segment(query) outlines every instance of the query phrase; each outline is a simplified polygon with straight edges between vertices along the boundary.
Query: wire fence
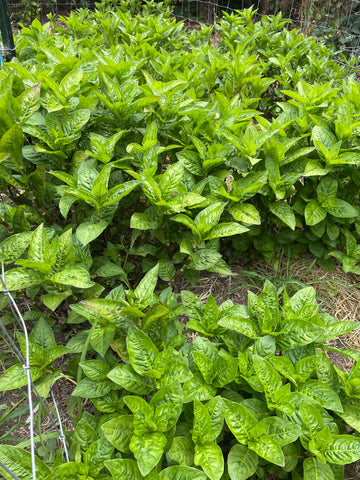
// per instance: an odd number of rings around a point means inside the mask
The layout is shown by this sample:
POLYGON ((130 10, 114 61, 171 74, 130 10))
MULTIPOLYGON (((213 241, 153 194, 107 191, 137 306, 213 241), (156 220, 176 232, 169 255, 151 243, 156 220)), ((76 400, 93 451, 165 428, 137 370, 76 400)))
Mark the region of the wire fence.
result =
MULTIPOLYGON (((18 324, 19 328, 23 331, 25 340, 25 358, 23 355, 0 318, 0 329, 5 337, 8 341, 17 357, 23 364, 23 368, 26 373, 27 379, 27 392, 29 411, 29 428, 30 446, 31 460, 32 480, 37 480, 35 458, 36 458, 35 445, 34 420, 34 410, 33 395, 35 396, 44 410, 49 420, 52 427, 57 433, 59 441, 62 446, 66 462, 69 462, 69 454, 60 414, 56 400, 53 392, 50 388, 50 394, 55 413, 55 417, 51 412, 48 405, 39 393, 34 384, 31 376, 30 353, 30 346, 26 324, 18 306, 7 287, 5 280, 4 266, 2 261, 1 268, 1 282, 3 286, 3 293, 8 297, 9 305, 11 311, 18 324)), ((20 480, 18 476, 0 461, 0 467, 15 480, 20 480)), ((41 431, 38 432, 41 439, 41 431)), ((29 310, 31 308, 27 305, 29 310)))
MULTIPOLYGON (((213 24, 221 18, 223 12, 229 13, 251 7, 257 10, 255 18, 259 19, 264 15, 282 13, 283 17, 290 20, 294 26, 299 27, 303 33, 321 38, 346 54, 358 54, 360 49, 360 0, 165 0, 166 4, 171 4, 174 8, 174 14, 179 18, 198 23, 213 24)), ((68 1, 60 0, 8 0, 9 9, 13 23, 23 22, 28 23, 36 17, 45 22, 47 14, 64 15, 74 9, 85 8, 95 8, 96 0, 72 0, 68 1)), ((115 4, 117 0, 108 0, 115 4)), ((135 0, 129 0, 130 3, 135 0)))

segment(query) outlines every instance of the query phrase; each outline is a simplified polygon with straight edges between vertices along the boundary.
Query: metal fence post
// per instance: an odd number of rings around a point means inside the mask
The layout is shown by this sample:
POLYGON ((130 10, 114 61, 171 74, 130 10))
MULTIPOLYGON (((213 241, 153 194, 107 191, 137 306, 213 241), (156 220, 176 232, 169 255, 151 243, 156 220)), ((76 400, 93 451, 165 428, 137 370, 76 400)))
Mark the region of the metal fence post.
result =
POLYGON ((15 50, 15 46, 12 31, 9 13, 7 2, 7 0, 0 0, 0 30, 2 38, 3 44, 3 50, 4 56, 7 61, 11 61, 12 57, 16 56, 15 50))

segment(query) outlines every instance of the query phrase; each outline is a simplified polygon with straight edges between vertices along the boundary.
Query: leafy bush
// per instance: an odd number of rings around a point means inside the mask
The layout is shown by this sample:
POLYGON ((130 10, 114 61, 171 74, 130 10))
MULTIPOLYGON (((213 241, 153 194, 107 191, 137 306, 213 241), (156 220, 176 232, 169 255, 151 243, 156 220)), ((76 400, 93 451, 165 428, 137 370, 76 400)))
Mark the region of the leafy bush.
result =
MULTIPOLYGON (((69 341, 67 352, 85 353, 88 345, 94 353, 91 359, 80 361, 79 366, 85 376, 78 383, 72 395, 92 399, 98 415, 83 414, 73 433, 70 463, 58 465, 51 469, 39 460, 40 478, 149 479, 226 479, 267 478, 277 472, 277 478, 310 479, 320 478, 343 479, 343 465, 360 458, 360 439, 349 431, 360 432, 358 391, 360 356, 355 350, 342 352, 356 361, 348 375, 332 365, 323 349, 330 349, 324 343, 354 329, 354 322, 338 322, 328 314, 320 313, 313 287, 304 288, 290 298, 285 294, 281 308, 275 287, 268 281, 259 297, 249 292, 248 306, 235 305, 229 300, 218 306, 211 295, 204 306, 192 292, 181 292, 182 307, 169 287, 158 296, 153 293, 157 280, 157 266, 146 275, 135 290, 126 292, 120 287, 111 290, 105 299, 84 300, 72 307, 76 313, 85 315, 91 325, 85 344, 83 330, 69 341), (188 317, 186 328, 197 332, 193 341, 189 343, 176 316, 183 311, 188 317)), ((31 340, 31 359, 34 375, 48 363, 39 354, 40 347, 46 344, 45 355, 54 345, 45 322, 38 321, 31 340)), ((0 446, 0 459, 14 471, 29 464, 29 453, 15 447, 0 446)), ((20 386, 11 372, 16 369, 17 364, 0 377, 1 390, 20 386)), ((56 357, 55 349, 47 361, 56 357)))
MULTIPOLYGON (((310 250, 329 269, 339 259, 347 272, 359 272, 359 139, 360 87, 324 45, 287 29, 281 16, 265 18, 254 24, 251 10, 225 17, 216 27, 222 39, 212 47, 211 28, 188 32, 159 4, 147 3, 135 14, 135 4, 109 8, 110 2, 102 2, 94 13, 84 9, 62 18, 63 26, 35 21, 17 37, 18 57, 0 71, 0 185, 3 201, 0 205, 0 258, 6 266, 5 280, 9 290, 26 296, 34 311, 24 317, 36 323, 30 338, 34 382, 43 396, 62 374, 52 363, 67 352, 73 355, 67 374, 77 381, 74 398, 91 398, 98 413, 94 417, 78 408, 69 466, 57 460, 52 468, 38 460, 40 478, 168 478, 266 478, 277 473, 277 478, 317 478, 342 479, 342 465, 360 458, 358 434, 348 435, 347 428, 358 430, 357 362, 348 376, 329 363, 323 343, 355 327, 318 312, 313 290, 307 288, 290 299, 285 295, 281 311, 273 287, 268 283, 258 299, 250 294, 248 307, 216 304, 211 296, 205 307, 190 292, 182 292, 182 307, 168 285, 182 275, 195 284, 201 270, 231 274, 229 264, 243 254, 262 254, 268 261, 275 261, 279 252, 294 256, 310 250), (51 310, 80 330, 65 347, 56 344, 48 321, 51 310), (187 328, 197 332, 194 342, 189 342, 177 315, 188 315, 187 328), (157 292, 158 277, 163 288, 157 292)), ((27 451, 2 445, 0 461, 16 469, 16 464, 30 465, 27 451)), ((0 391, 18 387, 26 382, 19 363, 0 376, 0 391)), ((357 352, 344 352, 357 361, 357 352)), ((1 309, 8 305, 2 294, 1 309)), ((76 400, 68 406, 74 414, 76 400)))

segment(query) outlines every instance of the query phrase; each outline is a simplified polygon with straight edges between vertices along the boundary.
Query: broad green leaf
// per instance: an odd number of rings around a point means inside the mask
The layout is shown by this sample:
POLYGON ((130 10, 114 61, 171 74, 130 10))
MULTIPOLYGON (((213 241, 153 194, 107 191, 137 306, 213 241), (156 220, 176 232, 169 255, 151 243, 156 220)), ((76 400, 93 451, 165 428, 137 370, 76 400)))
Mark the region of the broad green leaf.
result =
POLYGON ((43 350, 47 350, 50 352, 57 347, 55 340, 54 334, 52 329, 44 318, 40 318, 36 323, 29 337, 30 342, 32 342, 38 346, 43 350))
POLYGON ((159 352, 154 344, 144 332, 136 327, 130 328, 126 340, 127 348, 131 365, 136 372, 141 375, 145 375, 151 372, 156 357, 159 352))
POLYGON ((121 416, 114 417, 109 420, 101 425, 101 429, 107 441, 109 442, 119 451, 127 454, 131 453, 129 446, 134 431, 133 426, 133 415, 119 415, 121 416))
POLYGON ((175 465, 170 467, 166 468, 159 473, 159 479, 162 480, 206 480, 206 475, 201 471, 197 469, 186 466, 180 465, 175 465))
POLYGON ((312 130, 312 140, 323 144, 329 151, 336 141, 336 137, 333 135, 331 131, 325 128, 318 126, 314 126, 312 130))
POLYGON ((268 417, 263 419, 252 429, 250 433, 253 438, 259 438, 265 435, 265 436, 274 440, 282 447, 288 444, 295 442, 301 433, 301 429, 296 425, 284 419, 277 417, 268 417))
POLYGON ((266 395, 268 399, 272 399, 276 390, 277 390, 282 386, 282 382, 281 377, 278 372, 274 369, 269 361, 255 354, 253 358, 254 363, 254 367, 259 380, 263 386, 266 395))
POLYGON ((157 283, 158 279, 159 265, 157 265, 150 270, 146 274, 142 279, 134 291, 135 296, 141 304, 146 299, 150 298, 153 293, 157 283))
POLYGON ((50 277, 50 280, 55 283, 66 285, 70 285, 79 288, 89 288, 95 285, 95 283, 91 281, 88 271, 84 268, 79 266, 75 266, 73 267, 68 267, 50 277))
MULTIPOLYGON (((0 462, 21 480, 30 480, 33 478, 32 471, 32 467, 31 454, 27 450, 13 446, 7 445, 0 445, 0 462)), ((36 475, 39 480, 45 480, 50 473, 50 468, 37 457, 35 457, 36 475)), ((0 472, 7 478, 11 478, 6 471, 0 467, 0 472)))
POLYGON ((296 222, 295 216, 294 212, 292 208, 288 203, 281 201, 276 201, 278 202, 273 202, 269 207, 270 211, 279 218, 288 226, 293 230, 295 230, 296 222))
POLYGON ((276 338, 276 343, 277 347, 281 350, 287 350, 299 347, 310 344, 314 342, 321 337, 324 331, 323 329, 314 323, 297 319, 293 320, 288 320, 285 326, 285 333, 280 334, 276 338))
POLYGON ((105 465, 111 473, 113 479, 120 478, 118 479, 137 480, 143 480, 144 477, 141 474, 137 465, 136 461, 131 459, 114 459, 110 460, 106 460, 105 465))
POLYGON ((59 292, 55 294, 46 294, 41 296, 42 301, 50 310, 54 311, 65 299, 69 297, 72 293, 71 291, 67 291, 63 292, 59 292))
POLYGON ((349 404, 343 403, 343 412, 338 414, 347 424, 359 432, 360 432, 360 406, 356 405, 349 404))
POLYGON ((12 263, 19 259, 25 250, 29 246, 32 233, 30 232, 23 232, 18 234, 14 234, 7 238, 2 242, 0 244, 0 263, 1 261, 6 265, 12 263))
POLYGON ((194 421, 192 433, 192 439, 195 444, 207 443, 216 439, 212 437, 212 428, 210 416, 208 409, 200 401, 195 399, 194 402, 194 421))
POLYGON ((322 207, 330 214, 336 217, 343 218, 350 218, 358 216, 358 210, 351 205, 347 202, 343 200, 336 198, 328 198, 322 203, 322 207))
POLYGON ((317 200, 312 200, 306 205, 305 210, 305 220, 307 225, 311 226, 315 225, 319 223, 326 217, 327 213, 327 211, 321 206, 320 205, 317 200))
POLYGON ((87 377, 94 381, 99 381, 103 380, 107 378, 107 374, 110 370, 110 366, 105 362, 98 360, 86 360, 79 364, 87 377))
POLYGON ((201 352, 194 351, 192 354, 196 365, 204 379, 207 384, 212 384, 212 381, 215 375, 214 370, 213 363, 211 359, 202 353, 201 352))
POLYGON ((195 373, 192 378, 186 381, 183 386, 184 404, 190 402, 196 399, 202 401, 210 400, 214 396, 216 395, 216 388, 212 386, 207 384, 204 380, 201 374, 195 373))
POLYGON ((242 334, 252 339, 260 338, 261 334, 260 330, 257 324, 252 320, 248 318, 236 315, 236 313, 232 314, 231 313, 228 315, 226 315, 220 319, 218 323, 222 326, 228 329, 233 330, 242 334))
MULTIPOLYGON (((27 383, 27 377, 22 364, 19 363, 12 366, 5 371, 0 377, 0 391, 4 391, 13 390, 25 386, 27 383)), ((31 376, 33 381, 36 381, 42 375, 42 371, 36 367, 31 367, 31 376)))
POLYGON ((320 451, 328 463, 343 465, 347 464, 352 463, 360 459, 360 439, 350 435, 333 435, 333 440, 324 448, 320 451))
POLYGON ((222 259, 221 254, 213 250, 204 248, 198 250, 193 254, 191 256, 191 262, 188 267, 195 270, 208 270, 216 266, 222 259))
POLYGON ((257 424, 257 420, 255 416, 248 410, 244 406, 226 399, 224 401, 224 409, 225 419, 228 426, 231 431, 234 435, 238 442, 242 444, 247 444, 250 430, 257 424))
POLYGON ((176 436, 173 440, 170 450, 168 452, 169 457, 181 465, 185 465, 189 466, 193 465, 194 461, 194 445, 190 437, 191 436, 176 436))
POLYGON ((330 386, 320 381, 310 379, 304 384, 299 387, 299 391, 308 395, 318 401, 324 408, 332 410, 335 412, 343 413, 343 409, 341 401, 336 393, 332 389, 330 386))
POLYGON ((201 235, 205 236, 218 222, 225 207, 225 203, 216 202, 202 210, 195 218, 195 223, 199 230, 201 235))
POLYGON ((203 444, 196 444, 195 447, 194 464, 201 466, 204 472, 210 480, 220 480, 224 470, 224 460, 222 451, 219 445, 215 443, 207 443, 203 444))
POLYGON ((309 457, 304 460, 303 466, 304 476, 304 480, 335 480, 333 473, 330 466, 321 462, 318 458, 314 457, 309 457))
POLYGON ((104 221, 97 222, 99 223, 85 222, 80 224, 76 231, 76 236, 79 241, 84 245, 88 244, 97 238, 108 226, 108 222, 104 221))
POLYGON ((155 389, 155 385, 146 377, 144 377, 135 372, 130 365, 120 364, 114 368, 107 374, 108 378, 129 392, 134 393, 140 395, 144 395, 148 394, 155 389))
POLYGON ((228 455, 227 463, 229 475, 231 480, 245 480, 251 477, 255 473, 258 466, 258 455, 251 450, 250 450, 245 446, 237 444, 232 447, 228 455))
MULTIPOLYGON (((5 272, 5 282, 6 286, 9 291, 20 290, 33 286, 41 284, 43 280, 43 276, 39 272, 25 268, 16 268, 9 271, 5 272)), ((3 284, 0 282, 0 291, 4 290, 3 284)))
POLYGON ((97 325, 95 329, 92 329, 90 337, 90 344, 94 350, 102 356, 104 356, 109 348, 112 341, 113 341, 115 334, 115 326, 111 325, 103 326, 97 325))
POLYGON ((89 378, 84 378, 79 382, 72 393, 72 395, 84 398, 97 398, 107 394, 113 389, 113 385, 111 381, 107 379, 103 380, 94 381, 89 378))
POLYGON ((89 473, 94 476, 95 476, 103 469, 104 465, 104 461, 110 459, 114 451, 114 447, 105 439, 101 438, 90 445, 83 457, 84 464, 90 467, 89 473))
POLYGON ((94 477, 90 477, 89 474, 90 467, 82 463, 74 462, 70 462, 68 463, 64 463, 56 467, 46 479, 47 480, 53 479, 60 480, 90 480, 94 477))
POLYGON ((282 450, 280 446, 275 439, 267 436, 262 436, 259 440, 248 442, 248 447, 260 456, 269 462, 273 463, 282 467, 285 465, 285 458, 282 450))
POLYGON ((154 467, 158 464, 163 454, 167 441, 165 435, 159 432, 153 432, 142 435, 133 435, 133 436, 130 442, 130 449, 133 453, 137 461, 138 467, 142 475, 146 475, 150 473, 154 467))
POLYGON ((261 220, 259 211, 252 204, 242 203, 236 203, 229 208, 229 213, 237 220, 245 223, 249 225, 261 225, 261 220))
MULTIPOLYGON (((105 201, 101 202, 101 207, 105 207, 113 205, 118 202, 136 188, 142 181, 136 180, 132 180, 119 185, 115 186, 110 189, 107 194, 105 201)), ((132 223, 132 228, 140 228, 135 226, 134 227, 132 223)))
POLYGON ((151 406, 142 398, 138 396, 124 396, 124 402, 134 415, 133 428, 134 426, 134 434, 141 436, 141 435, 146 434, 152 430, 157 430, 156 425, 153 419, 154 417, 154 412, 151 406))
POLYGON ((249 230, 247 228, 237 223, 233 222, 227 223, 221 223, 212 228, 206 235, 203 239, 206 240, 235 235, 244 233, 249 230))
POLYGON ((166 404, 162 404, 157 406, 155 411, 154 420, 157 427, 158 431, 163 432, 167 432, 175 426, 182 411, 182 404, 176 403, 168 403, 166 404))

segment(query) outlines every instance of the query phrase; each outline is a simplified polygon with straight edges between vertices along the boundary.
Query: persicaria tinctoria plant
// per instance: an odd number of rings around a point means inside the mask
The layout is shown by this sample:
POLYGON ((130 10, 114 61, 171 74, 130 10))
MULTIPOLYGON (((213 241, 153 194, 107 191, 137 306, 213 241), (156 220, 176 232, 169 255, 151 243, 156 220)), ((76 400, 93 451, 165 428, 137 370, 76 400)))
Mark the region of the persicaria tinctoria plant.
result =
MULTIPOLYGON (((0 259, 5 265, 5 285, 18 300, 25 298, 32 311, 23 314, 30 328, 30 366, 36 388, 45 399, 52 384, 60 379, 77 384, 67 406, 76 427, 67 431, 71 463, 39 452, 37 477, 87 480, 132 479, 148 480, 343 479, 343 465, 360 459, 359 432, 358 352, 344 351, 355 363, 348 374, 331 363, 325 351, 335 349, 327 343, 357 326, 320 312, 313 289, 307 288, 279 302, 275 288, 268 282, 259 297, 250 292, 247 307, 227 301, 219 306, 211 295, 204 306, 192 292, 175 293, 173 287, 182 276, 195 285, 202 270, 230 276, 232 264, 242 256, 262 256, 275 264, 281 254, 293 257, 310 252, 324 268, 332 269, 339 260, 345 272, 359 274, 359 140, 360 88, 349 67, 336 63, 334 51, 294 29, 279 15, 254 22, 254 11, 223 15, 217 26, 188 31, 162 4, 127 5, 104 1, 93 11, 82 9, 44 24, 36 20, 17 36, 17 57, 0 71, 0 259), (62 370, 58 359, 66 355, 66 366, 62 370)), ((31 478, 30 454, 17 446, 0 445, 0 461, 23 480, 31 478)), ((27 384, 21 362, 15 363, 0 378, 0 391, 12 390, 27 384)), ((12 321, 5 295, 1 294, 2 323, 12 321)), ((26 347, 22 333, 16 336, 23 353, 26 347)))

